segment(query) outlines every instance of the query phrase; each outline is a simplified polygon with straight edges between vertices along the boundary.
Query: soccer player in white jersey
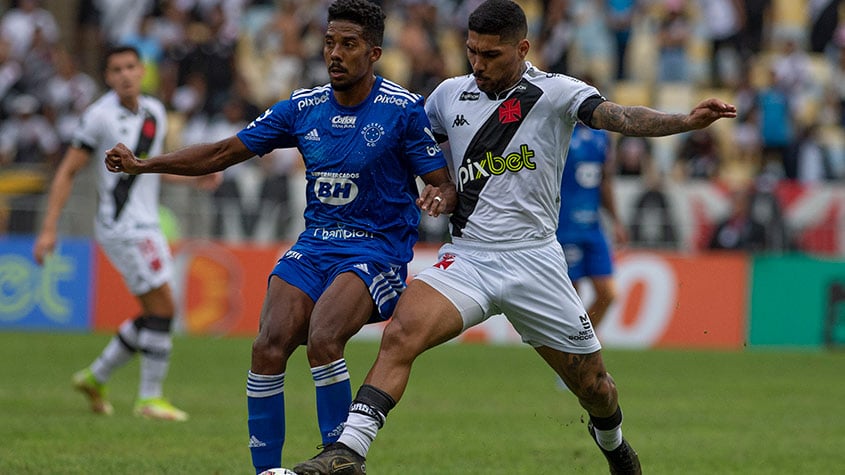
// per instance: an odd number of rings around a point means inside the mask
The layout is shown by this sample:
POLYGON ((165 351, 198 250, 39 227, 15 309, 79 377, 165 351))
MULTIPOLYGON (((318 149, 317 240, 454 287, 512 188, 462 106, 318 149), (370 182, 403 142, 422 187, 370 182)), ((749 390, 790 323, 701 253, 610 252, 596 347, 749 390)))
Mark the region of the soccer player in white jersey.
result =
POLYGON ((280 466, 285 435, 284 390, 286 366, 290 355, 301 345, 305 344, 316 392, 318 424, 323 445, 331 445, 340 434, 353 395, 343 351, 348 340, 367 323, 389 319, 406 282, 407 268, 416 240, 421 208, 433 215, 453 210, 457 197, 444 156, 435 141, 423 105, 423 98, 374 73, 374 64, 381 57, 385 15, 379 6, 366 0, 338 0, 329 6, 323 53, 331 84, 294 91, 289 99, 278 102, 237 135, 213 144, 202 144, 143 161, 136 160, 128 149, 120 145, 106 154, 109 170, 136 173, 163 172, 189 175, 216 171, 278 148, 297 147, 304 158, 307 179, 305 219, 306 229, 271 271, 246 385, 250 450, 256 473, 280 466), (415 176, 427 183, 421 193, 416 188, 415 176))
MULTIPOLYGON (((183 421, 189 416, 163 397, 163 384, 169 367, 172 344, 171 329, 175 308, 170 285, 172 260, 169 248, 159 225, 158 211, 160 180, 158 176, 140 177, 110 174, 103 165, 97 167, 98 207, 95 218, 95 238, 130 290, 137 297, 142 309, 141 315, 123 322, 115 336, 91 365, 73 375, 73 385, 87 396, 94 412, 109 415, 114 411, 106 396, 106 383, 114 371, 129 361, 136 353, 140 353, 140 382, 134 410, 136 415, 156 419, 183 421)), ((161 153, 167 127, 165 109, 157 99, 141 94, 141 80, 145 72, 138 53, 133 47, 116 47, 106 52, 105 81, 110 89, 86 110, 52 182, 43 224, 32 250, 36 261, 41 265, 56 246, 59 217, 72 191, 75 177, 88 163, 91 156, 101 156, 116 143, 125 142, 141 156, 161 153)), ((194 181, 198 186, 211 188, 220 177, 209 176, 194 181)), ((185 177, 172 177, 178 181, 186 181, 185 177)))
POLYGON ((644 107, 627 107, 605 100, 595 88, 565 75, 545 73, 524 60, 529 48, 524 10, 509 0, 486 0, 469 17, 466 50, 473 74, 444 80, 433 92, 425 104, 436 137, 450 142, 453 173, 458 187, 458 205, 451 217, 452 242, 441 247, 439 261, 411 280, 384 332, 378 356, 351 406, 349 416, 338 442, 325 448, 321 454, 294 467, 296 474, 365 474, 365 458, 372 441, 405 390, 415 358, 427 349, 450 340, 494 314, 504 313, 527 344, 531 345, 567 384, 589 416, 588 431, 609 462, 611 473, 641 473, 638 457, 621 433, 622 415, 614 382, 604 367, 599 344, 587 314, 567 276, 564 256, 555 236, 560 200, 566 200, 565 189, 561 195, 561 180, 569 141, 575 122, 628 135, 661 136, 702 128, 721 118, 736 117, 735 107, 713 98, 701 102, 688 114, 667 114, 644 107))

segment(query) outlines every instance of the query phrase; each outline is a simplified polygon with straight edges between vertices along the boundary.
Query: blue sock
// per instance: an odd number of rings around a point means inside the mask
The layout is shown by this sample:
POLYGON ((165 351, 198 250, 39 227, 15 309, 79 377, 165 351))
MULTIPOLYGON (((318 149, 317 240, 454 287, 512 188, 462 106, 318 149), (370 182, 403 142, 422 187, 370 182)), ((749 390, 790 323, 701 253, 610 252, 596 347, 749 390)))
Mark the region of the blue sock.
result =
POLYGON ((263 375, 255 374, 250 371, 248 375, 247 388, 249 443, 253 464, 257 474, 268 469, 281 466, 282 448, 285 436, 284 394, 284 373, 277 375, 263 375))
POLYGON ((338 440, 344 425, 346 421, 352 398, 348 371, 344 358, 324 366, 310 368, 316 387, 316 398, 318 422, 324 446, 338 440))

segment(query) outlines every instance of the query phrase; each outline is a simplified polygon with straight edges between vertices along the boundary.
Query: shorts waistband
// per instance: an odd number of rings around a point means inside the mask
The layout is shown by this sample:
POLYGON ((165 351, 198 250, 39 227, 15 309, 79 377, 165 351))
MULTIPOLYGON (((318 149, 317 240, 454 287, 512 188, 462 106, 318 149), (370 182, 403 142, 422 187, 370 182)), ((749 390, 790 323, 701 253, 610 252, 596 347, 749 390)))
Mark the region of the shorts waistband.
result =
POLYGON ((556 241, 556 235, 551 235, 545 238, 515 241, 491 242, 465 239, 456 237, 452 237, 453 243, 460 246, 475 249, 493 251, 516 250, 520 250, 538 248, 546 246, 556 241))

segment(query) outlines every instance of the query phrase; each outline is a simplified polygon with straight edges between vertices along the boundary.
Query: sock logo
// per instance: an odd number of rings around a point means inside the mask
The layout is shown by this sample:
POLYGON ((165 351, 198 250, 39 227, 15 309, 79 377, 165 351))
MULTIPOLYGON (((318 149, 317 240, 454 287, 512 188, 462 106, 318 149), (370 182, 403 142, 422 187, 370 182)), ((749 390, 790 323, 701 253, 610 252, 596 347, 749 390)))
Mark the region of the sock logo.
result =
POLYGON ((249 448, 254 448, 265 447, 267 444, 259 439, 254 435, 251 435, 249 441, 249 448))
POLYGON ((380 412, 368 404, 359 402, 352 401, 354 402, 351 404, 349 412, 356 413, 371 417, 377 421, 379 428, 383 426, 385 418, 380 412))

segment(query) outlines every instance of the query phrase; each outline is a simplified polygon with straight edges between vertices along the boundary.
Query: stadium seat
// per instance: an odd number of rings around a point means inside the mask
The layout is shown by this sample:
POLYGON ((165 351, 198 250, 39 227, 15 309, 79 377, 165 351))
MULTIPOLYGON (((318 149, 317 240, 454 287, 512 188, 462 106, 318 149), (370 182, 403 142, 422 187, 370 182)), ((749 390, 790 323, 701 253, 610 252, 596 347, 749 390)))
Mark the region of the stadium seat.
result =
POLYGON ((635 105, 646 105, 651 106, 653 102, 651 89, 645 81, 620 81, 615 84, 612 91, 612 95, 609 99, 619 104, 628 106, 635 105))

